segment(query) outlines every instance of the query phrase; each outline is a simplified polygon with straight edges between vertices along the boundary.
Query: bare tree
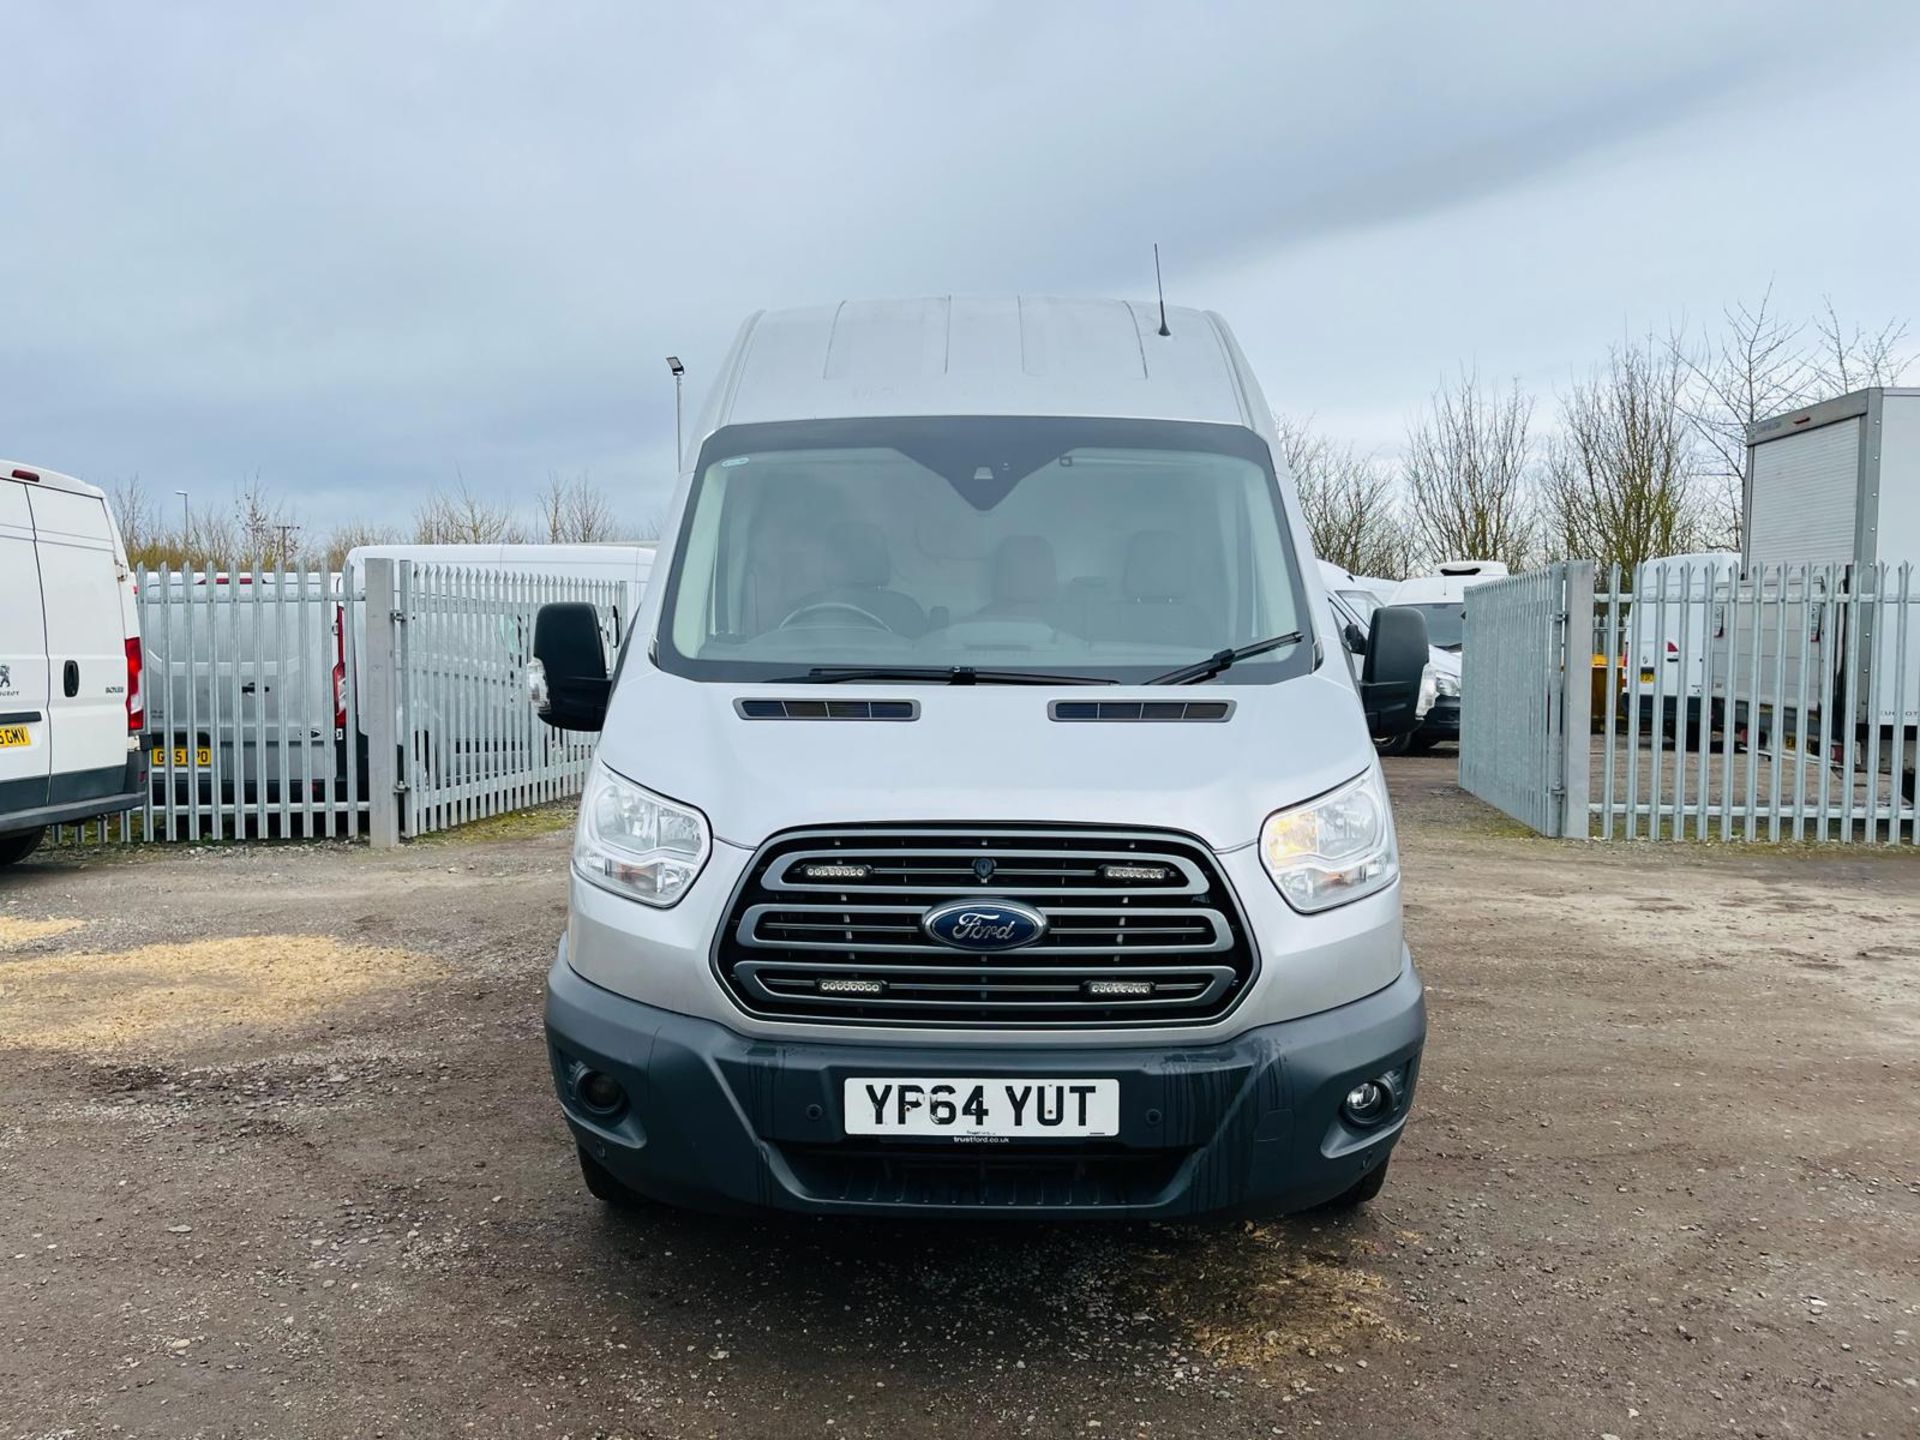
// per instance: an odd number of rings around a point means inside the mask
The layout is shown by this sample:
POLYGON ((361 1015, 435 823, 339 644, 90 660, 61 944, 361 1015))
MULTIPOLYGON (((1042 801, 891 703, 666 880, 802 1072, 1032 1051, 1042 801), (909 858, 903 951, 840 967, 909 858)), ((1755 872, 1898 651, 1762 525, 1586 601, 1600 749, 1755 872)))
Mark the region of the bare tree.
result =
POLYGON ((300 556, 298 537, 301 529, 288 503, 269 494, 263 484, 259 472, 255 473, 237 493, 233 516, 234 543, 226 562, 235 570, 269 569, 297 563, 300 556))
POLYGON ((109 487, 109 501, 131 564, 146 563, 135 556, 143 554, 157 537, 160 528, 153 503, 137 473, 124 480, 116 482, 109 487))
POLYGON ((1620 565, 1628 575, 1645 559, 1694 550, 1702 532, 1698 487, 1701 454, 1682 402, 1687 373, 1672 349, 1649 342, 1613 348, 1607 361, 1560 400, 1561 431, 1547 443, 1542 487, 1548 548, 1556 554, 1620 565))
POLYGON ((337 526, 328 536, 318 555, 330 572, 344 569, 348 553, 358 547, 392 542, 400 538, 392 529, 358 521, 349 521, 337 526))
POLYGON ((479 497, 461 480, 454 491, 434 490, 416 512, 414 537, 415 543, 432 544, 487 543, 523 543, 525 534, 508 505, 489 502, 479 497))
POLYGON ((210 570, 228 570, 236 567, 236 557, 242 548, 234 511, 206 508, 192 514, 189 527, 183 530, 178 548, 181 554, 180 564, 187 568, 210 570))
POLYGON ((1909 329, 1905 321, 1888 321, 1871 334, 1855 323, 1850 330, 1842 323, 1830 297, 1823 297, 1824 313, 1813 322, 1820 339, 1820 353, 1814 364, 1821 388, 1831 397, 1874 386, 1897 385, 1915 357, 1901 350, 1909 329))
POLYGON ((1451 558, 1496 559, 1518 570, 1530 561, 1535 547, 1535 517, 1530 485, 1533 454, 1529 435, 1534 402, 1515 384, 1504 394, 1481 386, 1473 372, 1463 372, 1456 382, 1440 386, 1431 399, 1429 412, 1410 432, 1403 466, 1413 548, 1429 563, 1451 558))
POLYGON ((1712 543, 1731 548, 1739 548, 1748 426, 1761 419, 1805 404, 1818 383, 1803 337, 1806 325, 1785 320, 1773 306, 1771 284, 1753 307, 1741 302, 1724 309, 1720 332, 1695 338, 1682 325, 1669 337, 1669 348, 1687 380, 1681 403, 1707 458, 1708 481, 1714 492, 1714 514, 1709 526, 1712 543))
POLYGON ((1909 329, 1904 321, 1890 321, 1874 331, 1844 324, 1829 298, 1824 303, 1824 314, 1812 323, 1786 320, 1774 307, 1771 286, 1755 305, 1737 304, 1724 310, 1720 330, 1693 335, 1684 325, 1673 332, 1668 343, 1686 378, 1682 402, 1707 459, 1708 482, 1716 498, 1709 536, 1713 542, 1735 550, 1740 547, 1748 430, 1755 422, 1866 386, 1897 383, 1914 358, 1901 350, 1909 329))
POLYGON ((1340 445, 1312 431, 1310 422, 1275 416, 1282 457, 1293 479, 1317 555, 1357 574, 1396 578, 1406 573, 1408 544, 1392 475, 1348 445, 1340 445))
POLYGON ((614 540, 617 527, 612 504, 585 472, 569 479, 550 471, 545 484, 536 497, 540 523, 544 528, 549 541, 557 543, 598 543, 614 540))

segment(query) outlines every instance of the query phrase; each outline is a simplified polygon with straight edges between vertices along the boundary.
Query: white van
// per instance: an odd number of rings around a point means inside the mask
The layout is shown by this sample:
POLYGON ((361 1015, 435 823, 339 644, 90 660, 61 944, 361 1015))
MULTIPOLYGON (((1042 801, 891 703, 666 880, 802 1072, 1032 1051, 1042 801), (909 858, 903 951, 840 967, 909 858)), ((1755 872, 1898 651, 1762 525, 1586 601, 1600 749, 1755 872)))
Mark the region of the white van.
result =
MULTIPOLYGON (((1462 666, 1460 652, 1430 645, 1428 664, 1416 712, 1420 723, 1415 730, 1376 740, 1376 747, 1384 756, 1423 752, 1442 742, 1458 742, 1460 731, 1462 666)), ((1319 567, 1357 675, 1364 658, 1364 639, 1374 613, 1383 607, 1378 588, 1383 583, 1359 576, 1323 558, 1319 567)))
POLYGON ((1426 1026, 1421 983, 1403 939, 1397 843, 1373 736, 1410 727, 1428 648, 1420 616, 1390 607, 1375 613, 1359 678, 1350 670, 1267 403, 1218 315, 1105 300, 953 298, 828 305, 754 316, 718 374, 680 476, 657 580, 618 656, 607 653, 592 605, 542 607, 529 679, 548 724, 600 734, 574 837, 567 930, 549 974, 546 1020, 553 1080, 590 1191, 603 1199, 842 1215, 1172 1216, 1360 1204, 1378 1192, 1414 1093, 1426 1026))
POLYGON ((190 806, 298 803, 335 796, 341 775, 344 687, 337 581, 324 573, 186 573, 146 576, 148 625, 144 637, 148 713, 149 786, 154 806, 190 806))
MULTIPOLYGON (((1628 658, 1621 698, 1622 711, 1638 706, 1643 724, 1651 729, 1656 703, 1663 712, 1662 732, 1674 734, 1684 705, 1684 721, 1691 745, 1698 740, 1707 656, 1711 650, 1725 664, 1726 599, 1737 586, 1743 559, 1735 552, 1697 552, 1649 559, 1636 568, 1628 624, 1628 658)), ((1709 719, 1717 725, 1717 705, 1713 705, 1709 719)))
POLYGON ((140 802, 143 658, 124 548, 102 490, 45 468, 0 460, 0 866, 22 860, 37 847, 46 826, 129 809, 140 802))
POLYGON ((1465 594, 1472 586, 1509 575, 1508 566, 1502 562, 1489 560, 1454 560, 1441 562, 1432 574, 1404 579, 1393 589, 1389 604, 1419 609, 1426 618, 1431 645, 1457 653, 1464 647, 1465 594))

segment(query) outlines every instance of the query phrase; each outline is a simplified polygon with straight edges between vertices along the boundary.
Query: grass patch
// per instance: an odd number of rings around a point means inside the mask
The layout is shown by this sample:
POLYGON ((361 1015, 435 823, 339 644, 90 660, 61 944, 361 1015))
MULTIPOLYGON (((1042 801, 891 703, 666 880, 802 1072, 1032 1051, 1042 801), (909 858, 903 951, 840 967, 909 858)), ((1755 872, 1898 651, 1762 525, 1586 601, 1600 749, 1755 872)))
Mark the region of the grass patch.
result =
POLYGON ((464 845, 527 840, 569 830, 573 827, 577 813, 577 801, 568 798, 531 809, 504 813, 424 836, 411 843, 426 846, 464 845))

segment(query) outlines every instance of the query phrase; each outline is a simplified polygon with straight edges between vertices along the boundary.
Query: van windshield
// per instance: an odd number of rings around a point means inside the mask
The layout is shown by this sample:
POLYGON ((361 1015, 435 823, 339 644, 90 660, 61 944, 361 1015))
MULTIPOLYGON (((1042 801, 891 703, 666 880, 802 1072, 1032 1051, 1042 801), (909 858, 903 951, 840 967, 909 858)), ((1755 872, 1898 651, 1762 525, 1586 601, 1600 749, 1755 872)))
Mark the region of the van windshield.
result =
POLYGON ((1417 610, 1426 617, 1430 646, 1448 650, 1460 650, 1464 641, 1465 605, 1460 601, 1413 604, 1406 607, 1417 610))
MULTIPOLYGON (((1310 627, 1267 447, 1253 432, 1227 425, 1099 419, 962 417, 821 421, 730 427, 703 446, 668 580, 655 658, 669 672, 711 680, 781 680, 835 667, 1008 670, 1136 682, 1230 647, 1310 627)), ((1218 676, 1221 684, 1269 683, 1310 669, 1314 647, 1304 642, 1251 657, 1218 676)))
POLYGON ((1339 590, 1339 594, 1344 599, 1363 625, 1370 623, 1374 612, 1383 605, 1376 592, 1362 588, 1339 590))

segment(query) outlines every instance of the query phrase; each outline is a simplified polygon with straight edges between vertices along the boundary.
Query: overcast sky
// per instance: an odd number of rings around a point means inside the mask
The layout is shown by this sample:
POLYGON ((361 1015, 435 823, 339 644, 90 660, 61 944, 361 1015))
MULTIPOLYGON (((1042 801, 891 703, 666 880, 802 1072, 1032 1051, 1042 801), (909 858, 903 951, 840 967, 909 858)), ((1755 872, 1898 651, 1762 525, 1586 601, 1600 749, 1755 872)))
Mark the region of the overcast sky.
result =
POLYGON ((480 493, 526 497, 549 472, 590 472, 636 520, 658 510, 671 483, 673 411, 665 353, 688 361, 691 414, 741 318, 754 308, 853 296, 1011 291, 1151 295, 1151 242, 1162 242, 1170 298, 1226 313, 1277 409, 1388 450, 1439 378, 1464 363, 1550 391, 1620 338, 1774 289, 1789 310, 1833 302, 1865 323, 1920 315, 1920 187, 1914 183, 1920 5, 1755 3, 1210 4, 510 4, 157 4, 17 0, 0 11, 0 452, 110 484, 137 472, 150 490, 222 500, 255 471, 320 532, 349 517, 403 523, 427 489, 461 476, 480 493))

